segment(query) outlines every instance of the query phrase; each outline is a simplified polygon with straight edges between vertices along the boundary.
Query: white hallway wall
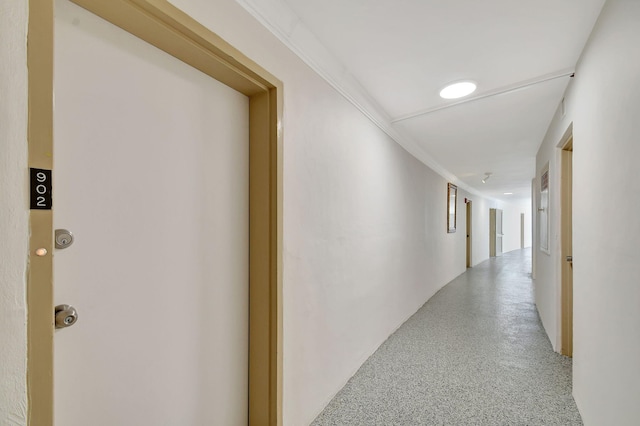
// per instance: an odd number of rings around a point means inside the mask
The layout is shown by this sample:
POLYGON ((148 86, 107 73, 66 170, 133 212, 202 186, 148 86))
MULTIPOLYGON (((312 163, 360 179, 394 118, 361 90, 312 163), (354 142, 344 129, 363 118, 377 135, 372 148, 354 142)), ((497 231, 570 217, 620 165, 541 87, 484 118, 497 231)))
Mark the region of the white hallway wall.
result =
MULTIPOLYGON (((383 341, 441 287, 465 270, 464 196, 478 202, 473 207, 482 214, 474 215, 475 240, 474 265, 488 258, 488 208, 495 207, 510 211, 514 206, 459 192, 459 232, 446 234, 446 181, 414 158, 381 131, 232 0, 171 0, 174 4, 196 18, 281 79, 285 86, 284 141, 284 363, 284 412, 286 425, 307 425, 383 341)), ((518 243, 509 250, 519 248, 520 207, 516 207, 518 243)))
MULTIPOLYGON (((446 181, 398 146, 232 0, 172 0, 176 5, 210 28, 285 82, 284 150, 284 310, 285 344, 284 411, 286 425, 307 425, 377 347, 442 286, 465 270, 464 196, 474 200, 473 265, 488 258, 489 207, 502 208, 506 216, 519 215, 521 207, 472 196, 460 190, 458 209, 459 232, 446 234, 446 181)), ((3 209, 0 231, 8 243, 0 247, 3 261, 0 311, 15 313, 2 329, 0 404, 0 422, 25 425, 25 279, 27 234, 26 187, 26 68, 25 63, 26 11, 23 2, 3 0, 1 57, 3 91, 0 128, 3 146, 1 161, 10 163, 1 169, 3 209)), ((505 245, 505 252, 519 247, 519 238, 516 246, 505 245)), ((519 218, 512 234, 519 234, 519 218)))
POLYGON ((637 50, 640 37, 640 3, 636 0, 608 0, 578 65, 575 78, 566 95, 566 117, 557 112, 537 156, 537 170, 550 163, 550 217, 551 223, 550 256, 537 251, 536 302, 546 330, 555 348, 559 349, 560 256, 559 247, 559 151, 556 147, 572 122, 574 139, 573 170, 574 330, 573 393, 586 425, 636 425, 640 416, 638 397, 640 393, 640 308, 638 241, 640 237, 640 223, 638 216, 640 185, 637 162, 640 152, 637 138, 640 133, 640 57, 637 50))
POLYGON ((529 200, 524 201, 516 201, 509 203, 503 203, 503 231, 504 235, 503 240, 503 251, 506 252, 521 248, 521 214, 525 214, 524 229, 524 247, 529 247, 532 245, 531 222, 531 204, 529 200))
POLYGON ((0 201, 0 235, 2 239, 0 246, 0 312, 3 317, 0 329, 0 425, 26 425, 26 297, 25 278, 28 243, 27 164, 27 96, 26 42, 27 22, 27 2, 18 0, 0 0, 0 201))

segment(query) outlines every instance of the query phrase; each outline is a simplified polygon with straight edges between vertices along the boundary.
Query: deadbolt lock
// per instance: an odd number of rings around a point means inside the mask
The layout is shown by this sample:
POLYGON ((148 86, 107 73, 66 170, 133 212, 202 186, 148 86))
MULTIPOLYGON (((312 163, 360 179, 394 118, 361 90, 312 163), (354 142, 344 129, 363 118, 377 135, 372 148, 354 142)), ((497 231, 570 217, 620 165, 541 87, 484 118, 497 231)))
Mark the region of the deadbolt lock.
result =
POLYGON ((64 249, 68 247, 73 244, 74 238, 73 233, 65 229, 55 229, 55 247, 58 249, 64 249))
POLYGON ((55 327, 56 329, 69 327, 76 323, 78 318, 78 315, 76 310, 73 306, 64 304, 66 305, 57 305, 55 308, 55 327))

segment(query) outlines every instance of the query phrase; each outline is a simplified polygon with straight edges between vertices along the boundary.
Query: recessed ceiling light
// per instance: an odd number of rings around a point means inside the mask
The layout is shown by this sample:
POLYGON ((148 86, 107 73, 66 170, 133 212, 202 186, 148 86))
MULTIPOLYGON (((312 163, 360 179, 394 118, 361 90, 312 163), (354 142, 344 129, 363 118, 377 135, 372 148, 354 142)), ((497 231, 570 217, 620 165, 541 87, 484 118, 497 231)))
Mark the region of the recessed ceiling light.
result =
POLYGON ((513 193, 511 192, 505 192, 504 195, 513 195, 513 193))
POLYGON ((474 82, 468 81, 463 81, 448 85, 440 91, 440 96, 445 99, 455 99, 467 96, 475 91, 477 86, 474 82))

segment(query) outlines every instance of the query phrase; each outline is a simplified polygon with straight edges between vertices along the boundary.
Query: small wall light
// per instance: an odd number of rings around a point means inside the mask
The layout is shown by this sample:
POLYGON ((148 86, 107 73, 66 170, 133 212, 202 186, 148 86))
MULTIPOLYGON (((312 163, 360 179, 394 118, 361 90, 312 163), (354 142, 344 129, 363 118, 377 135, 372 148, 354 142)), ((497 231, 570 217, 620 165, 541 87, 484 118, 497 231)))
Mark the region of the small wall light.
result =
POLYGON ((485 183, 486 183, 487 180, 491 177, 492 173, 490 172, 485 172, 485 176, 482 180, 483 185, 485 183))

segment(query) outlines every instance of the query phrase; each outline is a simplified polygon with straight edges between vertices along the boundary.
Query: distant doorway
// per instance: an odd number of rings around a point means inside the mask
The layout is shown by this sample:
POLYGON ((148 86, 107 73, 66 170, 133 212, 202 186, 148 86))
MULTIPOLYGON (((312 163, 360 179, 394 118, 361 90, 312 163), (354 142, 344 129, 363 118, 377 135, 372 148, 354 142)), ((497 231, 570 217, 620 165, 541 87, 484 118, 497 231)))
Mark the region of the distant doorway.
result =
POLYGON ((490 257, 496 257, 502 255, 503 247, 502 243, 503 235, 502 221, 503 217, 503 211, 499 209, 490 209, 490 257))
POLYGON ((523 213, 521 213, 520 222, 520 226, 521 230, 520 239, 521 243, 520 245, 522 250, 525 246, 525 214, 523 213))
POLYGON ((561 354, 571 357, 573 353, 573 278, 572 255, 572 161, 573 139, 571 136, 562 148, 561 155, 561 260, 562 267, 561 302, 562 331, 561 334, 561 354))
POLYGON ((467 200, 466 207, 466 267, 468 268, 472 267, 472 262, 471 258, 472 254, 472 203, 470 200, 467 200))

